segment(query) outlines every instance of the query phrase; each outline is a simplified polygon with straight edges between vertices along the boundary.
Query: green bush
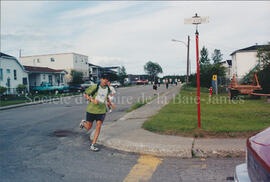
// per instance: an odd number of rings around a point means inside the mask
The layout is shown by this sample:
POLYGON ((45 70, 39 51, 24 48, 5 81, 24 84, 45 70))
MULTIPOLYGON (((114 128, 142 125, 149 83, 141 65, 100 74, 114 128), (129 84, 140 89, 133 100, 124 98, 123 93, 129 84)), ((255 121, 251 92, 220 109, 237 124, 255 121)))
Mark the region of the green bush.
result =
POLYGON ((21 94, 24 90, 25 93, 27 87, 25 86, 27 85, 19 84, 17 87, 17 92, 21 94))
POLYGON ((0 86, 0 95, 3 95, 7 90, 7 88, 5 87, 0 86))

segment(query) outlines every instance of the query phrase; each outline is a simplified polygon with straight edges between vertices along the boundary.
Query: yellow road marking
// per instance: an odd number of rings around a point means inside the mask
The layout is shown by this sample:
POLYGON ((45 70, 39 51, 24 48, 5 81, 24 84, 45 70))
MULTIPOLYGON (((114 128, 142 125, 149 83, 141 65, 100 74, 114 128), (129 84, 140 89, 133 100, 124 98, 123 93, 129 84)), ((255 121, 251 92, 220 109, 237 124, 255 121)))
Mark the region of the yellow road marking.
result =
POLYGON ((138 158, 138 163, 134 166, 133 167, 123 182, 132 182, 147 181, 151 179, 152 175, 155 171, 158 165, 161 164, 162 160, 162 159, 147 155, 143 155, 145 156, 140 156, 139 160, 138 158))

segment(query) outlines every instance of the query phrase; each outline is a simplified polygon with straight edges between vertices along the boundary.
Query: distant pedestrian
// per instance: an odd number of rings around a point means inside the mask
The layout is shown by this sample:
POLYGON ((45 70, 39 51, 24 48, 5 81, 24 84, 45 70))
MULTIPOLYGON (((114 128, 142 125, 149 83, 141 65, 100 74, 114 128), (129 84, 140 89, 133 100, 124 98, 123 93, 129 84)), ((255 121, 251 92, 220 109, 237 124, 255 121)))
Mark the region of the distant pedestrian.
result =
POLYGON ((167 90, 169 86, 168 79, 165 80, 166 88, 167 90))
POLYGON ((155 82, 153 85, 154 95, 157 95, 157 84, 155 82))
POLYGON ((158 86, 160 87, 161 80, 159 78, 158 81, 158 86))
POLYGON ((175 79, 175 84, 177 87, 178 82, 176 78, 175 79))
POLYGON ((112 85, 111 87, 111 83, 108 81, 107 85, 109 86, 110 90, 109 97, 108 95, 109 101, 108 103, 107 101, 107 106, 109 110, 109 112, 112 112, 112 109, 114 109, 115 105, 113 104, 114 96, 116 93, 115 89, 112 85))
POLYGON ((103 74, 100 79, 100 83, 91 86, 87 89, 86 90, 84 96, 89 101, 86 112, 86 120, 82 120, 80 124, 80 128, 82 129, 84 128, 88 131, 92 128, 93 122, 96 121, 96 128, 93 141, 92 142, 89 149, 93 151, 99 151, 99 148, 95 146, 95 145, 100 133, 101 127, 105 118, 106 110, 106 101, 110 102, 108 97, 110 93, 110 89, 108 85, 107 86, 108 79, 108 75, 104 74, 103 74))

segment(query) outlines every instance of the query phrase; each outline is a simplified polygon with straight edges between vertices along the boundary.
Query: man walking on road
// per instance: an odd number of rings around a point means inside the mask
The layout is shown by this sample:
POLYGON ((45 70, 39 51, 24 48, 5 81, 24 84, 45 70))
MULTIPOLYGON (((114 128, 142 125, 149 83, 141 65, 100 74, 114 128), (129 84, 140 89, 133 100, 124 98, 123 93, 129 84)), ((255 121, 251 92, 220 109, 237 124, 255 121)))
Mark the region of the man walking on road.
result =
POLYGON ((85 128, 88 132, 90 130, 92 126, 94 121, 96 121, 96 129, 92 143, 89 149, 93 151, 100 151, 98 150, 100 149, 95 146, 97 140, 100 133, 101 127, 105 118, 106 112, 106 101, 110 103, 108 97, 110 93, 110 89, 107 84, 108 80, 108 75, 104 74, 101 77, 100 83, 91 86, 87 89, 86 90, 84 96, 89 101, 86 112, 86 120, 82 120, 80 124, 81 129, 85 128))

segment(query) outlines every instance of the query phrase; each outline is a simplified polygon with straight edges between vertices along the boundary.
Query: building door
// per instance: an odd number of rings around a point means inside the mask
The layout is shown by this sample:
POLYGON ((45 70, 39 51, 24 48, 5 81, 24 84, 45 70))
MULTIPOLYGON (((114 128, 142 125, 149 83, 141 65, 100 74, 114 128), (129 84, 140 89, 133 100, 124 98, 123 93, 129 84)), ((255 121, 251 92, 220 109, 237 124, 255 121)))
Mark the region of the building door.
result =
POLYGON ((49 77, 49 82, 52 86, 52 75, 49 75, 48 79, 49 77))
POLYGON ((10 78, 7 78, 7 82, 6 85, 9 89, 10 87, 10 78))

